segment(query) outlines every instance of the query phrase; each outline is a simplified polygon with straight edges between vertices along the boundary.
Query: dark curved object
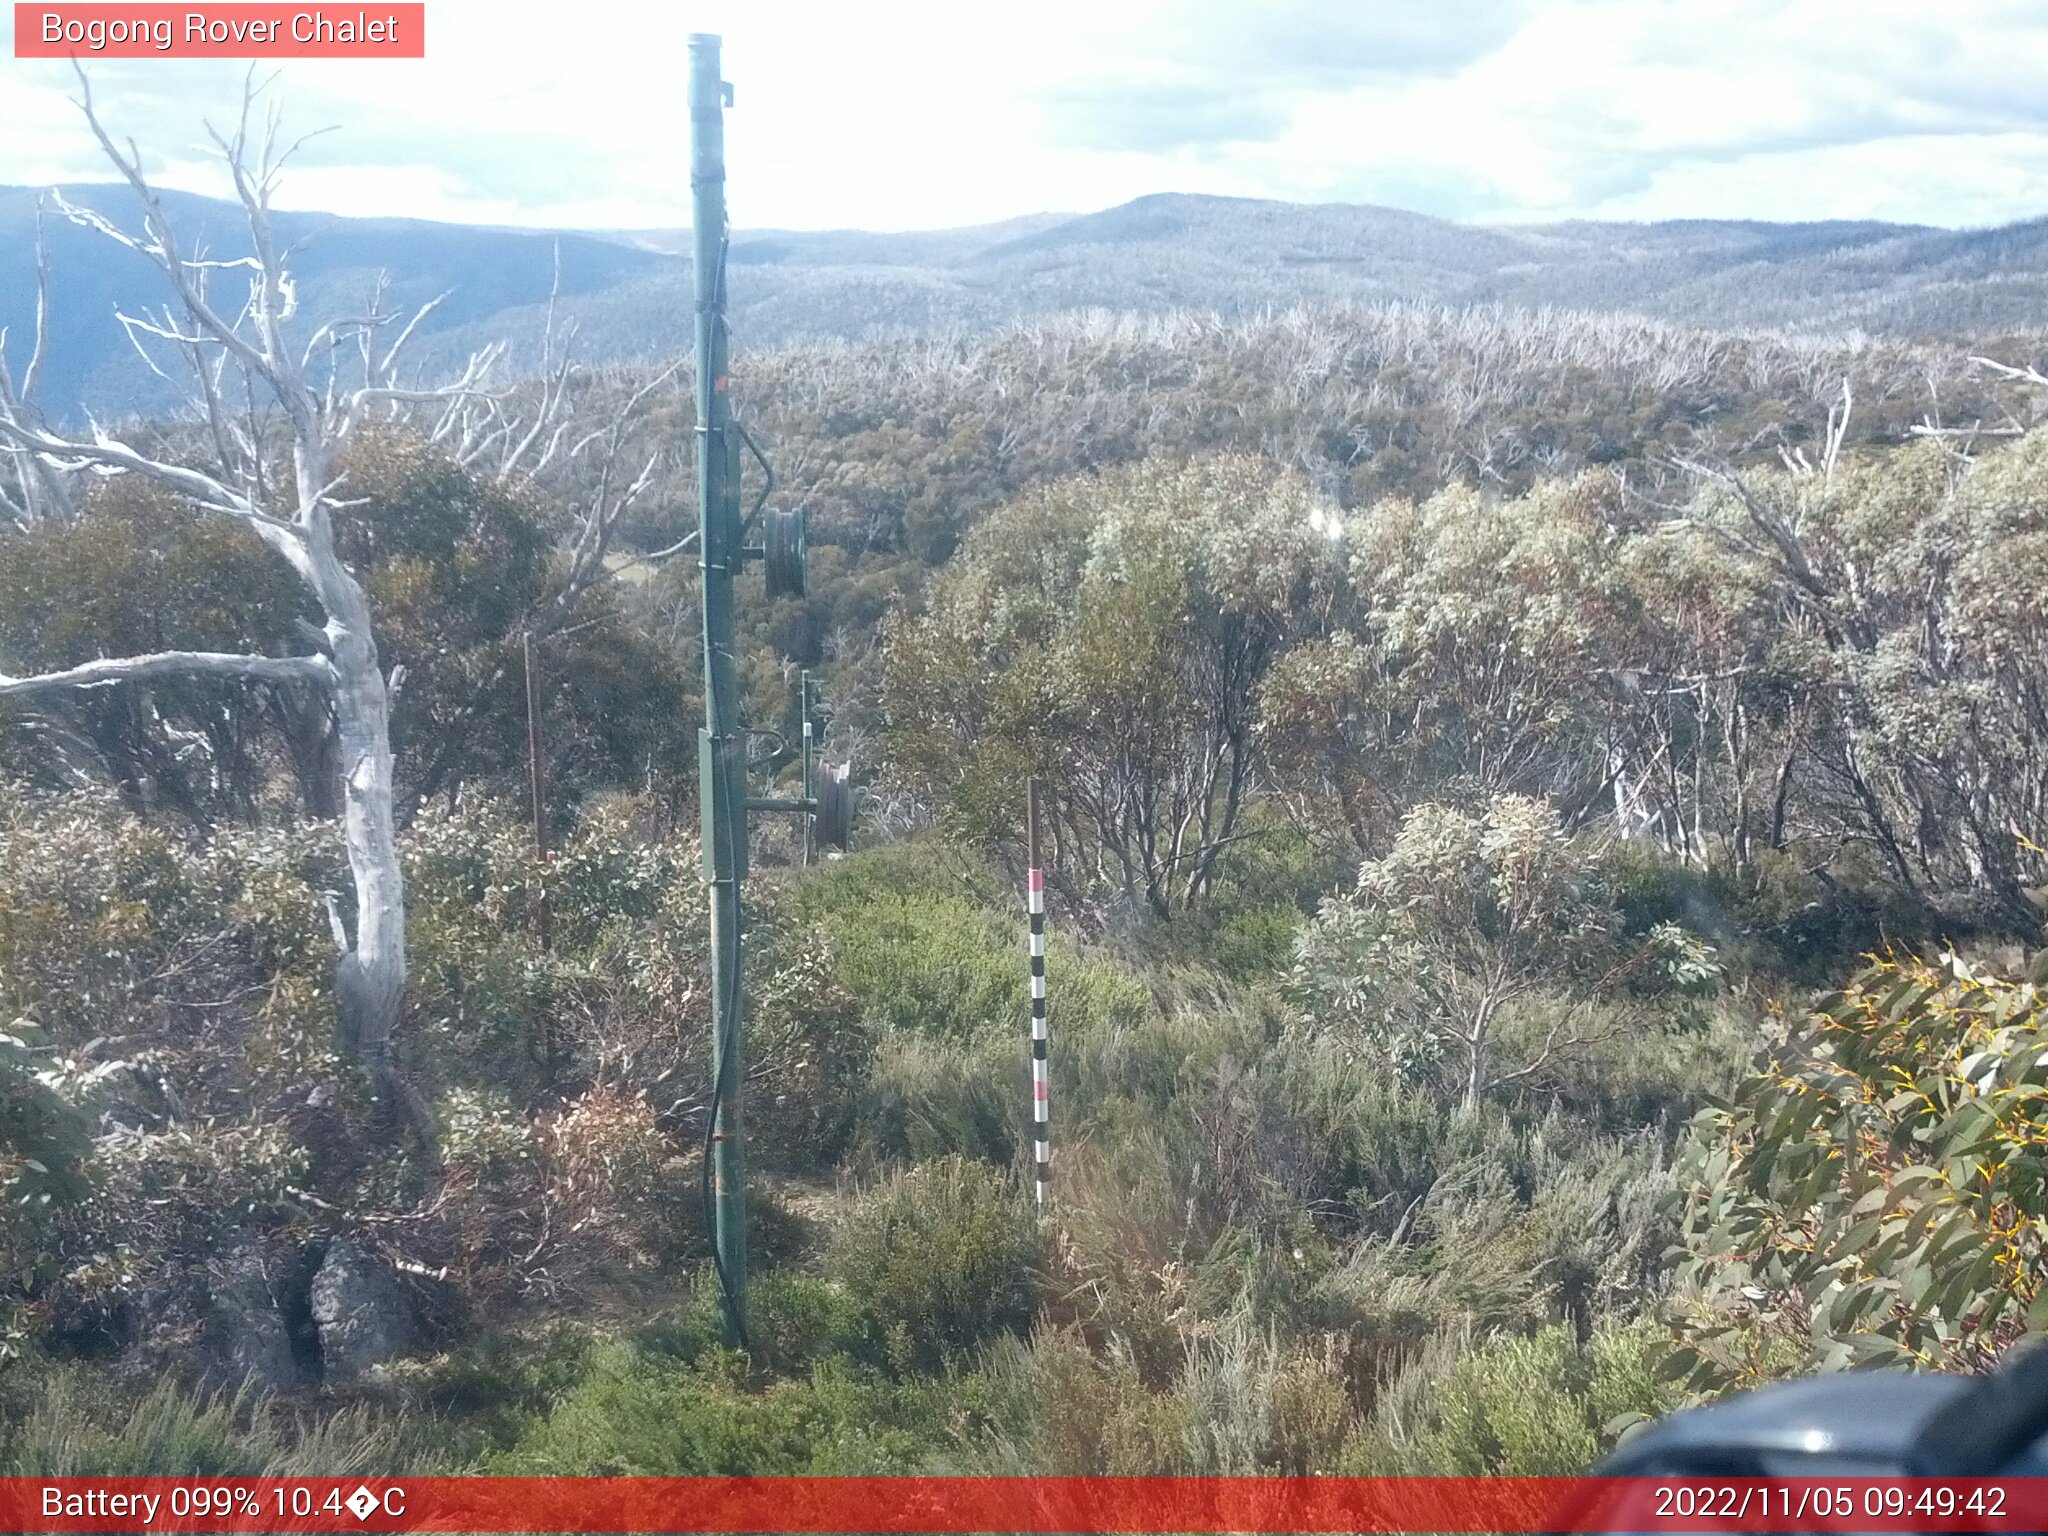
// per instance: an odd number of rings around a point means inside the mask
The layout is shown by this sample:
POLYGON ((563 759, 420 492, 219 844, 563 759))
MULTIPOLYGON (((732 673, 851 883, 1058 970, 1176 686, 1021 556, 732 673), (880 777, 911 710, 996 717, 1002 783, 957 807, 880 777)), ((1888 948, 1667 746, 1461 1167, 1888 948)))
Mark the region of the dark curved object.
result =
POLYGON ((815 832, 819 841, 843 849, 849 846, 854 810, 849 763, 826 769, 816 785, 814 815, 815 832))
POLYGON ((1996 1374, 1972 1379, 1964 1390, 1953 1394, 1922 1423, 1905 1458, 1906 1471, 1915 1476, 1977 1476, 2017 1470, 2016 1463, 2027 1457, 2032 1464, 2048 1465, 2041 1442, 2048 1427, 2048 1347, 2036 1342, 2016 1351, 1996 1374))
POLYGON ((1763 1476, 2048 1476, 2048 1346, 2016 1350, 1997 1373, 1978 1377, 1888 1371, 1854 1372, 1777 1384, 1674 1415, 1628 1440, 1595 1470, 1598 1476, 1763 1476))
POLYGON ((767 515, 764 540, 764 560, 767 595, 772 598, 788 596, 802 599, 806 594, 806 568, 807 546, 805 511, 801 508, 770 511, 767 515))

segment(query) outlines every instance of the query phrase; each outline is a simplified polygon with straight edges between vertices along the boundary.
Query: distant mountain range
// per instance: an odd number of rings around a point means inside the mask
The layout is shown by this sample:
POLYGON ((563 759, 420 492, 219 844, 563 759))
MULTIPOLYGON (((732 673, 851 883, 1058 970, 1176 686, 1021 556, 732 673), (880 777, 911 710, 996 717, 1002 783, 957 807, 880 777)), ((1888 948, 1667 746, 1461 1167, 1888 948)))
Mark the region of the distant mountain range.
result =
MULTIPOLYGON (((578 234, 546 235, 408 220, 352 219, 316 214, 279 213, 274 220, 279 242, 299 248, 290 262, 298 283, 300 315, 321 318, 364 312, 381 276, 388 282, 386 307, 408 310, 447 292, 422 336, 486 330, 500 313, 546 302, 559 244, 562 294, 569 305, 586 304, 647 279, 687 280, 687 263, 631 249, 622 242, 578 234)), ((139 315, 162 309, 168 287, 144 257, 48 208, 44 214, 50 261, 50 326, 42 400, 51 415, 73 419, 84 409, 112 413, 159 404, 162 392, 114 316, 117 309, 139 315)), ((27 359, 34 326, 34 237, 38 190, 0 187, 0 328, 6 329, 8 357, 18 375, 27 359)), ((162 199, 187 254, 221 258, 246 254, 250 239, 238 205, 166 191, 162 199)), ((132 230, 141 225, 135 199, 125 186, 62 188, 66 198, 132 230)), ((231 269, 212 274, 213 290, 237 308, 236 274, 231 269)))
MULTIPOLYGON (((1753 328, 1956 338, 2036 330, 2048 321, 2048 219, 1971 232, 1871 222, 1774 223, 1726 221, 1469 226, 1387 208, 1159 194, 1094 214, 1033 216, 976 228, 910 233, 754 231, 735 234, 728 275, 737 345, 965 332, 1084 308, 1143 313, 1190 307, 1235 314, 1314 301, 1480 303, 1634 313, 1716 329, 1753 328)), ((578 321, 584 357, 611 361, 674 352, 688 343, 691 297, 686 231, 545 232, 309 214, 279 214, 279 235, 295 245, 305 316, 358 311, 383 273, 392 305, 414 306, 446 290, 450 296, 420 334, 425 354, 446 360, 487 339, 535 340, 559 254, 562 310, 578 321)), ((155 408, 163 397, 113 318, 161 301, 161 289, 140 257, 51 213, 52 325, 44 404, 58 416, 155 408)), ((33 189, 0 187, 0 319, 18 369, 33 325, 33 189)), ((165 194, 187 244, 224 256, 245 248, 237 208, 198 197, 165 194)), ((67 188, 71 200, 132 225, 133 201, 122 187, 67 188)))

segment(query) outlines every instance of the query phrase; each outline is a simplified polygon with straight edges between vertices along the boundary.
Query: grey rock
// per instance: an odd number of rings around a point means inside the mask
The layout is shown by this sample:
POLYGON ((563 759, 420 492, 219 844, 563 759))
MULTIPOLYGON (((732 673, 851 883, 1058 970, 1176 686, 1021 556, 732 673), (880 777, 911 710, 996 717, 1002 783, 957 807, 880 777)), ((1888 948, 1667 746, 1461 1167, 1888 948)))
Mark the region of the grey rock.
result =
POLYGON ((333 1239, 312 1282, 310 1302, 328 1382, 339 1383, 357 1380, 407 1353, 414 1339, 413 1319, 406 1295, 392 1267, 346 1237, 333 1239))
POLYGON ((204 1368, 207 1375, 233 1389, 248 1387, 264 1393, 290 1392, 306 1384, 279 1302, 279 1262, 259 1238, 241 1229, 229 1229, 206 1266, 207 1303, 203 1333, 204 1368))

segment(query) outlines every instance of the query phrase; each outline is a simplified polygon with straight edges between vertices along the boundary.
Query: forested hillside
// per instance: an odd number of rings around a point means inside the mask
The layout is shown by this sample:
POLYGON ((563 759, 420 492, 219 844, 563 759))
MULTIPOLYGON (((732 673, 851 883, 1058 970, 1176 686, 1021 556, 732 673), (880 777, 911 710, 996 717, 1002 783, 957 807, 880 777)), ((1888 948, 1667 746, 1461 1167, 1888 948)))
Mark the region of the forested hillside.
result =
MULTIPOLYGON (((1044 214, 958 231, 735 231, 730 284, 735 323, 755 347, 823 340, 951 340, 1090 312, 1163 318, 1185 310, 1239 321, 1301 306, 1490 305, 1627 317, 1719 330, 1943 340, 2037 337, 2048 290, 2048 239, 2039 220, 1978 231, 1839 221, 1804 224, 1691 220, 1659 223, 1468 226, 1389 208, 1159 194, 1089 215, 1044 214)), ((303 328, 353 312, 381 276, 393 308, 446 296, 421 325, 419 359, 454 366, 474 347, 505 342, 531 367, 552 292, 559 318, 576 324, 587 361, 637 361, 664 354, 690 335, 687 232, 624 234, 499 230, 405 220, 278 213, 278 233, 295 247, 303 328)), ((125 188, 93 186, 44 191, 0 186, 0 326, 19 339, 34 332, 34 226, 43 205, 54 287, 48 404, 64 418, 163 412, 176 393, 138 360, 114 309, 136 314, 157 301, 146 262, 57 214, 57 196, 99 213, 123 209, 125 188)), ((242 238, 233 204, 167 193, 164 206, 208 249, 242 238)))
MULTIPOLYGON (((789 825, 764 820, 751 848, 747 977, 755 1272, 750 1349, 722 1347, 700 1197, 712 1026, 694 763, 702 709, 688 366, 564 361, 550 332, 515 390, 419 399, 363 345, 365 381, 312 389, 266 322, 274 284, 220 344, 279 404, 244 421, 213 404, 70 440, 10 382, 0 413, 0 965, 0 1472, 1567 1472, 1585 1467, 1633 1423, 1733 1385, 1853 1364, 1980 1365, 2041 1319, 2042 884, 2048 881, 2048 435, 2012 340, 1837 340, 1485 304, 1292 304, 1282 313, 1065 316, 968 336, 739 347, 737 407, 812 529, 808 595, 740 594, 757 787, 790 786, 796 669, 823 681, 825 757, 852 761, 863 804, 852 850, 806 865, 789 825), (1025 778, 1047 798, 1054 1179, 1033 1205, 1021 840, 1025 778), (376 995, 367 925, 397 909, 397 989, 376 995)), ((1718 227, 1643 238, 1693 274, 1774 236, 1718 227)), ((1374 215, 1375 259, 1456 273, 1445 225, 1399 239, 1374 215)), ((1015 271, 1068 258, 1074 223, 1007 231, 1015 271)), ((1079 221, 1088 242, 1160 237, 1170 203, 1079 221)), ((1455 239, 1578 242, 1600 263, 1634 259, 1606 232, 1453 234, 1455 239)), ((1855 228, 1828 263, 1944 235, 1855 228)))

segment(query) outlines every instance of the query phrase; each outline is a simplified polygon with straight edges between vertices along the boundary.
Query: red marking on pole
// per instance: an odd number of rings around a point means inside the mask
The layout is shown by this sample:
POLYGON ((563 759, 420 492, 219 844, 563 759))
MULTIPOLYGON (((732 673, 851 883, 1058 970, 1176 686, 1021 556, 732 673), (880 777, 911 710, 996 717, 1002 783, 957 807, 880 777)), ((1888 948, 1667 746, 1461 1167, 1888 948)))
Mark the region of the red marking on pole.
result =
POLYGON ((1041 852, 1041 810, 1039 784, 1036 778, 1026 778, 1027 909, 1030 915, 1031 1017, 1035 1180, 1034 1199, 1042 1207, 1049 1179, 1049 1051, 1050 1031, 1043 958, 1044 882, 1041 852))

